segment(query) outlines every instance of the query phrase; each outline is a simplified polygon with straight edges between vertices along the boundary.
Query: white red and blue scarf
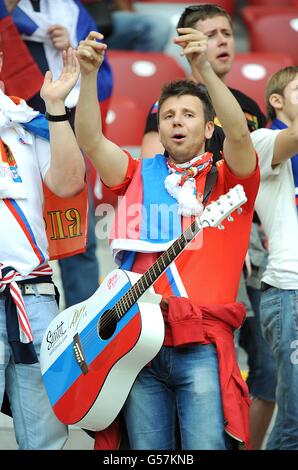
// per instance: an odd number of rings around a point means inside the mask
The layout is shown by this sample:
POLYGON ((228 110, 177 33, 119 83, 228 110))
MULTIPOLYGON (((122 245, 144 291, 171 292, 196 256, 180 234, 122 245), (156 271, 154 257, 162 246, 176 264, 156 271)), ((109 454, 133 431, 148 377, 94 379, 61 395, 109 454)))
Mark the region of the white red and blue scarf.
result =
MULTIPOLYGON (((155 253, 165 251, 181 234, 184 227, 178 200, 170 194, 165 185, 165 181, 169 174, 168 159, 163 155, 156 155, 153 159, 144 159, 138 167, 132 181, 120 203, 110 235, 110 245, 116 262, 126 269, 130 269, 132 260, 128 253, 142 252, 147 253, 155 253), (126 264, 127 257, 131 260, 126 264)), ((212 160, 212 154, 203 154, 207 156, 207 160, 203 162, 198 197, 202 199, 200 191, 203 193, 209 165, 204 164, 212 160)), ((184 168, 180 174, 185 174, 184 168)))
POLYGON ((185 217, 195 216, 199 216, 203 213, 202 194, 197 196, 196 183, 196 176, 200 174, 200 176, 209 172, 213 159, 212 153, 206 152, 203 154, 198 156, 187 162, 180 164, 175 163, 170 157, 167 160, 167 165, 170 173, 166 178, 164 183, 166 188, 170 195, 174 197, 178 202, 179 206, 178 209, 178 213, 185 217))

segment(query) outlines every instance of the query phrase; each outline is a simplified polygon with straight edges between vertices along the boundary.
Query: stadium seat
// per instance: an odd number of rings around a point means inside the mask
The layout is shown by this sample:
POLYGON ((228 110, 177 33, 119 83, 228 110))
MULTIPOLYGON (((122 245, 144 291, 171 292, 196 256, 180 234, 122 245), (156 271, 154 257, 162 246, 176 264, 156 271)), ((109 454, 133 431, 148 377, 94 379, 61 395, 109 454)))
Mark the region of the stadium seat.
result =
POLYGON ((182 4, 184 3, 188 5, 204 3, 207 3, 216 4, 220 6, 226 10, 230 15, 233 15, 235 11, 235 4, 234 0, 209 0, 208 2, 203 0, 192 1, 190 0, 137 0, 141 3, 163 3, 182 4))
MULTIPOLYGON (((113 142, 127 150, 135 157, 139 157, 141 143, 142 141, 147 113, 141 108, 131 99, 125 96, 112 96, 108 113, 106 119, 105 136, 113 142)), ((102 184, 102 199, 98 200, 96 205, 104 203, 109 204, 116 207, 118 201, 117 196, 102 184)))
POLYGON ((294 1, 295 0, 248 0, 247 3, 248 5, 253 6, 264 6, 271 7, 278 6, 278 8, 281 4, 281 2, 283 6, 292 6, 294 1))
POLYGON ((295 63, 298 64, 298 49, 297 45, 298 37, 298 7, 261 7, 247 6, 242 9, 241 13, 244 21, 249 31, 250 39, 250 52, 276 52, 285 53, 291 55, 295 63))
POLYGON ((159 97, 162 85, 166 82, 176 79, 181 79, 186 78, 186 73, 182 66, 173 57, 160 52, 119 51, 113 50, 109 50, 109 61, 112 69, 114 81, 113 93, 113 97, 126 97, 137 103, 138 106, 147 113, 153 104, 159 97))
POLYGON ((110 105, 106 120, 106 130, 105 134, 107 138, 114 142, 121 147, 137 147, 141 145, 144 131, 147 114, 142 108, 140 108, 136 102, 129 98, 124 96, 113 96, 110 105))
POLYGON ((279 53, 237 53, 232 68, 228 76, 227 84, 231 87, 238 89, 243 92, 256 101, 264 113, 266 114, 265 98, 265 88, 269 77, 274 73, 280 69, 287 66, 294 65, 291 56, 279 53))

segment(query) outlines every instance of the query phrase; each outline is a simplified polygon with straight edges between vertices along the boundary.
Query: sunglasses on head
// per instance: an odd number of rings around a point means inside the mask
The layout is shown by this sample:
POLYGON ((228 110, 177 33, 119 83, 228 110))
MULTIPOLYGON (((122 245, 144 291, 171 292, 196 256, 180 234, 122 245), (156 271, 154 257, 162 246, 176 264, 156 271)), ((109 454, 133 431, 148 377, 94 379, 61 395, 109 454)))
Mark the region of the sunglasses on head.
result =
POLYGON ((211 7, 216 5, 205 3, 200 3, 202 4, 191 5, 185 8, 178 22, 177 27, 178 28, 183 28, 184 26, 185 20, 187 16, 194 12, 202 10, 202 11, 207 9, 207 10, 211 7))
POLYGON ((197 5, 193 5, 186 7, 181 16, 178 22, 177 27, 178 28, 180 28, 184 27, 185 18, 191 13, 196 11, 203 10, 201 9, 205 8, 205 4, 201 4, 197 5))
POLYGON ((202 9, 204 9, 207 4, 200 4, 196 5, 191 5, 187 7, 186 7, 184 12, 191 11, 196 11, 202 9))

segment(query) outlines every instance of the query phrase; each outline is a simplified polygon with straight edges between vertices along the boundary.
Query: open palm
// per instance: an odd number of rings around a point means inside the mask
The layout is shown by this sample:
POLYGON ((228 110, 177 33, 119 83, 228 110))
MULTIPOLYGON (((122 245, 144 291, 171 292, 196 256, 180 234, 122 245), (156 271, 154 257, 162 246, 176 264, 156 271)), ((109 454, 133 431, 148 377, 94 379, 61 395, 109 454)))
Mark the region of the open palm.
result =
POLYGON ((41 89, 40 94, 44 101, 50 101, 65 100, 66 97, 75 85, 78 79, 80 71, 80 66, 78 61, 76 57, 75 51, 70 47, 67 51, 63 51, 62 58, 63 56, 63 68, 60 76, 58 79, 53 81, 52 74, 50 71, 47 71, 44 78, 44 82, 41 89))

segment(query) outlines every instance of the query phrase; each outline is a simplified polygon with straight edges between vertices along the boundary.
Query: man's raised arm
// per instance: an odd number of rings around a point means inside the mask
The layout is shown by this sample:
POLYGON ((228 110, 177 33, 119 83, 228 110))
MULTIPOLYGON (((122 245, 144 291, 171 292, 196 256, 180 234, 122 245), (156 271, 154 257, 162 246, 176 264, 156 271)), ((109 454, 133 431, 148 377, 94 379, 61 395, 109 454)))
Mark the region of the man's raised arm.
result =
POLYGON ((61 197, 70 197, 80 192, 84 188, 85 165, 82 153, 79 148, 73 131, 65 115, 65 99, 78 80, 80 68, 73 49, 69 48, 67 51, 63 51, 63 69, 60 76, 57 80, 53 80, 51 71, 47 71, 40 94, 45 103, 46 110, 48 114, 50 139, 51 157, 50 166, 45 175, 45 181, 49 189, 61 197), (62 114, 62 122, 59 122, 59 118, 62 114))
POLYGON ((88 37, 79 44, 77 55, 81 69, 81 83, 79 100, 76 108, 75 129, 79 145, 85 154, 91 159, 104 183, 108 186, 116 186, 124 181, 128 164, 128 157, 122 149, 105 137, 102 132, 102 127, 101 116, 97 93, 97 73, 103 61, 106 45, 97 41, 103 38, 101 34, 93 31, 89 33, 88 37))
POLYGON ((193 65, 194 75, 196 70, 201 75, 207 88, 217 115, 225 134, 226 138, 224 142, 224 156, 227 163, 230 168, 237 176, 244 177, 252 173, 256 167, 256 154, 251 139, 245 116, 238 103, 230 91, 220 78, 216 75, 207 59, 206 53, 208 38, 201 32, 192 28, 180 28, 178 31, 180 35, 174 41, 183 48, 183 54, 189 57, 193 65))

